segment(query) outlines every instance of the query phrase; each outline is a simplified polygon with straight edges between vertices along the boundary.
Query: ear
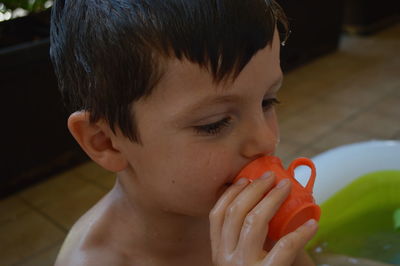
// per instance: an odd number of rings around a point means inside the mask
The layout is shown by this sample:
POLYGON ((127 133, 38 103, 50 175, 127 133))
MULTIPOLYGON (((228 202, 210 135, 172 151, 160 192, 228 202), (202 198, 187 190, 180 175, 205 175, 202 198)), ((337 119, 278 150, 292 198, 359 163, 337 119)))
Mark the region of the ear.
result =
POLYGON ((107 124, 101 121, 96 123, 90 123, 89 118, 89 113, 84 111, 79 111, 70 115, 68 122, 68 127, 71 133, 78 143, 91 159, 107 170, 114 172, 119 172, 123 170, 128 166, 128 162, 123 155, 113 144, 114 136, 111 132, 107 124))

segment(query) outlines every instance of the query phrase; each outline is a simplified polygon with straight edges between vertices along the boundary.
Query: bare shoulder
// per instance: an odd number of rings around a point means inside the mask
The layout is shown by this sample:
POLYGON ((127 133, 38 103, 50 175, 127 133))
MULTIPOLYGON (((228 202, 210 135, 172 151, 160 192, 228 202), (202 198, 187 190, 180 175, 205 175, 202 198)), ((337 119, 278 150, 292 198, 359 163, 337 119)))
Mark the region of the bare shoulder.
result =
POLYGON ((108 238, 111 234, 107 231, 109 220, 107 196, 106 196, 94 206, 76 222, 69 232, 65 240, 57 257, 55 266, 89 266, 94 265, 98 266, 107 265, 121 265, 121 257, 106 243, 110 243, 108 238))
POLYGON ((123 265, 123 260, 117 256, 113 253, 104 248, 103 249, 81 250, 75 250, 66 256, 64 257, 59 257, 56 262, 54 266, 108 266, 112 265, 114 266, 123 265))

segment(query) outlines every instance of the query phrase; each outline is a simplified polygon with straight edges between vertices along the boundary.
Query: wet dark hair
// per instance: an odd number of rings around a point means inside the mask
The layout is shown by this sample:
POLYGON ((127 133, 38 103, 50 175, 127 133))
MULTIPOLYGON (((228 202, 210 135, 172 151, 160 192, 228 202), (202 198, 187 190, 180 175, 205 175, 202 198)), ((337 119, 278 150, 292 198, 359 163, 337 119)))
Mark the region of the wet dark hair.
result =
POLYGON ((136 123, 135 115, 132 111, 132 104, 143 97, 149 96, 163 74, 164 62, 170 58, 186 59, 208 69, 216 83, 231 77, 235 79, 255 53, 272 42, 275 26, 280 22, 287 28, 286 18, 279 5, 273 0, 86 0, 55 0, 52 10, 50 38, 51 42, 50 55, 65 104, 71 112, 82 110, 89 111, 92 124, 100 119, 105 119, 113 131, 118 127, 124 135, 133 141, 140 142, 140 137, 136 123))

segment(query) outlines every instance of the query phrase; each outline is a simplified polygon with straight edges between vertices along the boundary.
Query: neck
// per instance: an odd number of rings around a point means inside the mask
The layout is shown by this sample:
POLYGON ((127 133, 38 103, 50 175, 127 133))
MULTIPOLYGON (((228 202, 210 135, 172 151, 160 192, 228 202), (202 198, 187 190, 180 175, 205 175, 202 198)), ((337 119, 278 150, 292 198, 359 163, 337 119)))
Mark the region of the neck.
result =
POLYGON ((211 255, 210 251, 209 224, 208 216, 204 217, 192 217, 174 213, 150 207, 135 197, 135 194, 128 190, 131 186, 125 186, 118 180, 111 193, 118 199, 117 209, 120 214, 118 218, 123 224, 121 228, 128 228, 129 232, 123 233, 126 237, 124 246, 132 248, 144 254, 154 257, 171 260, 185 257, 193 259, 195 256, 209 259, 211 255))

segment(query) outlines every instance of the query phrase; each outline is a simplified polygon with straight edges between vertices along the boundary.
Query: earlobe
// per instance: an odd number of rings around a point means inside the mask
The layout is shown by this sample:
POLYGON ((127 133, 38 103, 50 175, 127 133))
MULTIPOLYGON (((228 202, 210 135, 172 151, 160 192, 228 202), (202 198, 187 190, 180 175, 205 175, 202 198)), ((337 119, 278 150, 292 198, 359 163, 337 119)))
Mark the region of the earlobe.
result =
POLYGON ((104 129, 104 123, 100 125, 99 123, 90 123, 89 118, 89 113, 84 111, 78 111, 72 114, 71 114, 68 120, 68 127, 71 133, 81 147, 91 159, 104 168, 113 172, 119 172, 125 169, 128 165, 127 161, 118 149, 114 148, 113 139, 110 135, 109 131, 104 129))

